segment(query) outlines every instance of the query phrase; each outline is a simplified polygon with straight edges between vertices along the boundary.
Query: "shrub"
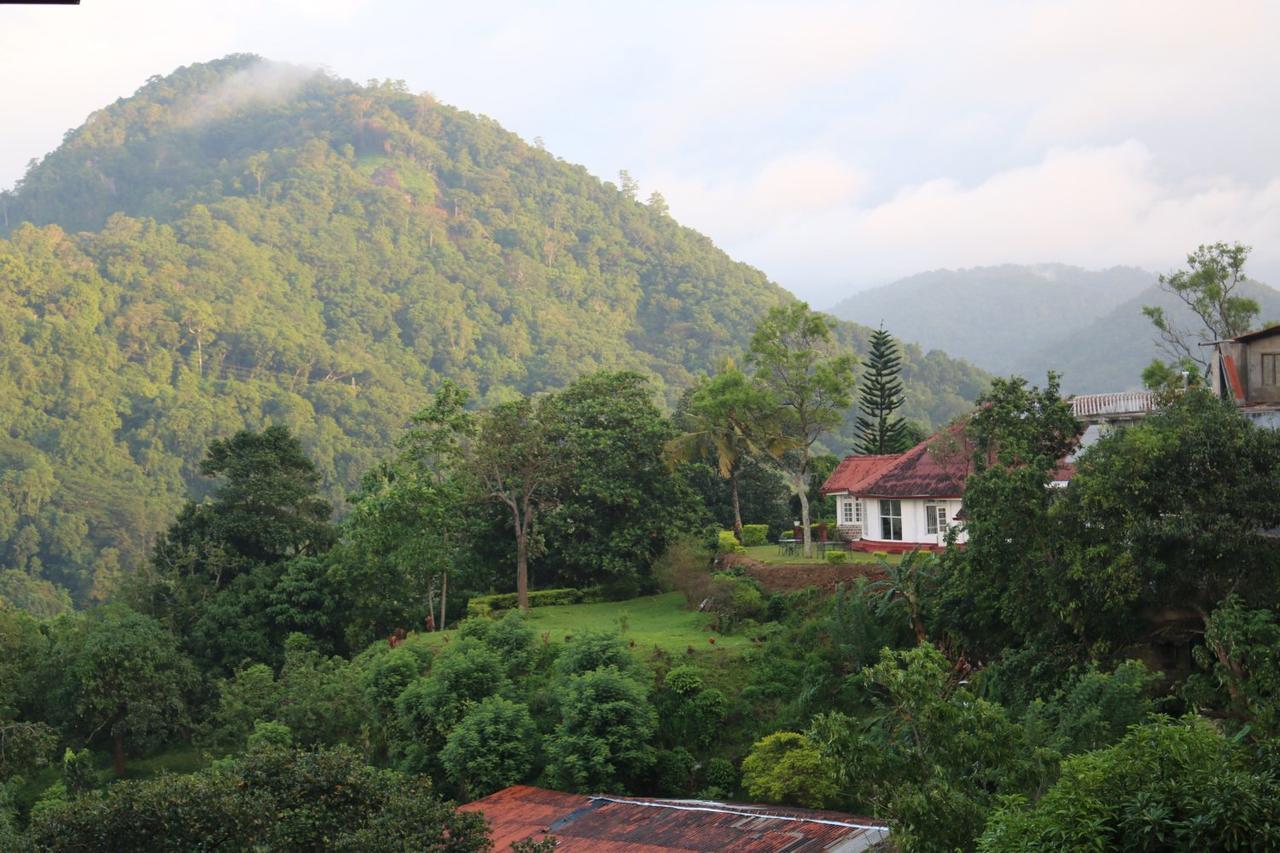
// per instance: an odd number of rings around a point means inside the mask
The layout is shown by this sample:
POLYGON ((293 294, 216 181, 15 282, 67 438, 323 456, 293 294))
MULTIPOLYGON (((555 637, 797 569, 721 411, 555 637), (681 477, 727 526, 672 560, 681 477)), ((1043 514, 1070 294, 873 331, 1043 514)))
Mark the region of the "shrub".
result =
POLYGON ((489 849, 483 816, 457 812, 434 797, 426 780, 368 767, 351 749, 341 748, 310 753, 270 748, 251 751, 224 764, 187 775, 116 783, 104 792, 91 792, 63 806, 53 804, 32 815, 31 848, 42 850, 310 850, 367 851, 433 850, 476 851, 489 849))
MULTIPOLYGON (((585 589, 564 588, 530 591, 528 595, 530 609, 536 607, 586 603, 603 600, 603 594, 598 586, 585 589)), ((518 607, 518 597, 515 592, 472 597, 467 603, 467 615, 471 617, 487 617, 496 611, 511 610, 518 607)))
POLYGON ((826 556, 826 560, 829 564, 836 565, 841 565, 847 563, 849 559, 848 552, 841 550, 832 550, 827 552, 826 556))
POLYGON ((733 531, 727 530, 721 530, 717 536, 717 552, 721 554, 736 553, 741 553, 745 550, 739 542, 733 531))
POLYGON ((706 598, 711 610, 721 617, 721 630, 728 630, 734 625, 746 620, 759 620, 766 615, 766 604, 758 584, 748 577, 719 573, 711 576, 711 583, 706 598))
POLYGON ((449 735, 440 756, 446 772, 459 789, 459 795, 464 799, 478 798, 525 780, 534 764, 534 745, 537 741, 537 731, 527 706, 496 696, 491 696, 474 705, 449 735))
POLYGON ((409 738, 409 742, 401 744, 405 767, 415 771, 430 768, 447 735, 462 718, 470 705, 501 690, 507 684, 504 663, 494 651, 471 641, 454 647, 437 661, 429 676, 416 679, 396 699, 396 710, 402 732, 409 738))
POLYGON ((795 732, 777 732, 756 742, 742 764, 743 784, 748 795, 754 799, 820 809, 835 799, 837 792, 833 762, 822 755, 814 744, 805 735, 795 732))
POLYGON ((652 573, 661 591, 667 592, 675 590, 684 592, 691 601, 692 597, 687 591, 692 579, 699 579, 705 583, 711 563, 711 552, 704 542, 692 537, 686 537, 673 541, 655 562, 652 568, 652 573))
POLYGON ((586 632, 562 649, 555 663, 555 670, 562 676, 576 675, 607 667, 613 667, 624 673, 633 672, 637 667, 637 661, 619 635, 601 632, 586 632))
POLYGON ((767 539, 770 527, 766 524, 745 524, 742 529, 742 542, 743 546, 748 547, 758 546, 767 544, 767 539))
POLYGON ((287 725, 273 721, 260 721, 255 722, 253 731, 247 738, 247 746, 250 750, 271 747, 288 749, 292 744, 293 739, 291 731, 287 725))
POLYGON ((552 786, 559 789, 587 793, 603 790, 624 791, 646 776, 654 761, 654 750, 650 744, 657 726, 657 716, 642 683, 612 667, 608 667, 569 677, 558 689, 563 718, 547 745, 548 763, 546 775, 552 786))

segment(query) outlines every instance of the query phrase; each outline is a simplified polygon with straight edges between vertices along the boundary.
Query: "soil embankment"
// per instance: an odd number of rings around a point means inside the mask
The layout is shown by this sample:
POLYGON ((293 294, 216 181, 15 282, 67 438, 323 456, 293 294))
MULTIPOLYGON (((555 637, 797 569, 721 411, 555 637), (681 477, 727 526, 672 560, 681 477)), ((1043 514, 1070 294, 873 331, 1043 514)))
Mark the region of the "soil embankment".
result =
POLYGON ((726 555, 723 559, 725 565, 741 565, 750 576, 761 584, 766 593, 794 591, 811 587, 830 593, 840 584, 851 585, 860 577, 872 580, 884 577, 884 572, 878 564, 858 563, 839 565, 799 564, 766 564, 741 555, 726 555))

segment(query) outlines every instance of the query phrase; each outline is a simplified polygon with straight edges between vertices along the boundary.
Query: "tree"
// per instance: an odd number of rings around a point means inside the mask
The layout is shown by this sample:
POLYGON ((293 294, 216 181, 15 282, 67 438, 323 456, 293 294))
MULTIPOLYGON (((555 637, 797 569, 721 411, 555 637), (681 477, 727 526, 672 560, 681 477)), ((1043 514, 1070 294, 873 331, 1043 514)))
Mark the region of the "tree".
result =
POLYGON ((1191 717, 1181 721, 1165 719, 1135 727, 1115 746, 1074 756, 1063 761, 1060 779, 1032 806, 1021 796, 1008 799, 992 813, 977 848, 988 853, 1047 849, 1148 850, 1264 850, 1280 846, 1280 787, 1270 775, 1251 771, 1245 750, 1205 720, 1191 717))
POLYGON ((797 805, 809 808, 823 808, 831 805, 836 796, 835 770, 830 759, 822 755, 813 743, 803 734, 795 732, 776 732, 756 742, 742 764, 743 786, 748 796, 768 802, 797 805))
POLYGON ((509 512, 516 543, 516 585, 520 610, 528 610, 528 568, 532 535, 537 517, 556 503, 556 488, 565 470, 565 449, 554 443, 556 432, 555 413, 547 397, 536 401, 526 398, 496 406, 482 418, 471 462, 474 475, 482 495, 505 506, 509 512))
POLYGON ((730 362, 716 376, 702 381, 686 394, 680 426, 684 432, 667 442, 666 451, 673 460, 703 459, 714 465, 717 472, 729 485, 733 516, 733 529, 740 542, 742 538, 742 516, 739 491, 741 474, 750 456, 763 454, 765 441, 770 437, 767 421, 770 415, 769 395, 730 362))
POLYGON ((793 492, 800 497, 805 556, 812 556, 809 503, 807 493, 809 472, 814 446, 823 434, 838 426, 851 403, 854 359, 852 355, 836 353, 827 319, 800 301, 774 307, 759 323, 751 340, 748 359, 754 370, 754 378, 772 397, 777 416, 771 419, 777 439, 769 443, 780 466, 787 472, 793 492))
POLYGON ((939 561, 936 555, 917 548, 904 555, 896 562, 891 562, 884 557, 876 557, 883 577, 872 582, 868 590, 879 597, 878 606, 881 611, 902 604, 918 644, 928 641, 922 613, 924 600, 929 589, 937 579, 939 561))
POLYGON ((1058 510, 1064 544, 1056 583, 1049 573, 1040 579, 1055 600, 1058 610, 1088 642, 1132 643, 1156 627, 1155 615, 1173 610, 1201 630, 1210 612, 1234 592, 1248 607, 1272 606, 1280 589, 1280 557, 1266 531, 1280 525, 1280 433, 1254 425, 1232 406, 1202 389, 1189 389, 1170 405, 1126 429, 1105 436, 1080 456, 1072 482, 1058 510))
POLYGON ((114 771, 118 777, 125 773, 127 744, 157 738, 173 732, 184 724, 187 714, 186 695, 191 688, 194 674, 189 661, 179 652, 176 639, 151 618, 122 607, 110 607, 92 613, 66 637, 62 638, 62 648, 55 652, 65 667, 64 690, 81 732, 89 741, 102 734, 107 735, 112 745, 114 771))
POLYGON ((426 779, 368 767, 354 751, 346 748, 306 752, 266 745, 196 772, 140 781, 122 781, 101 792, 92 792, 64 806, 43 810, 32 818, 31 839, 35 850, 98 850, 108 838, 108 849, 172 851, 205 850, 334 850, 343 853, 393 853, 407 850, 458 853, 477 853, 491 849, 483 815, 460 812, 437 797, 426 779))
POLYGON ((619 170, 619 188, 623 195, 630 200, 636 200, 639 190, 639 184, 630 174, 627 170, 619 170))
POLYGON ((859 410, 855 427, 855 452, 866 455, 899 453, 909 449, 908 422, 892 414, 905 403, 901 377, 901 361, 896 342, 882 326, 872 333, 866 369, 862 376, 859 401, 859 410))
POLYGON ((496 695, 484 699, 469 709, 458 725, 450 732, 440 756, 445 771, 458 787, 461 799, 475 799, 526 780, 533 766, 538 733, 527 707, 496 695))
POLYGON ((583 376, 545 401, 554 428, 550 439, 564 464, 553 504, 544 515, 542 527, 548 542, 542 571, 572 585, 607 582, 622 594, 640 589, 640 581, 676 531, 700 525, 700 505, 685 481, 665 463, 664 448, 674 433, 672 425, 655 403, 653 388, 648 378, 630 371, 603 371, 583 376))
POLYGON ((1159 306, 1143 306, 1143 312, 1152 322, 1158 333, 1157 344, 1177 363, 1190 360, 1204 370, 1208 368, 1207 355, 1199 343, 1236 337, 1248 331, 1260 311, 1257 301, 1236 293, 1249 280, 1243 270, 1251 248, 1238 243, 1230 244, 1219 242, 1209 245, 1203 244, 1187 257, 1187 268, 1159 277, 1160 289, 1176 297, 1199 319, 1202 328, 1194 330, 1182 327, 1159 306))
POLYGON ((965 496, 967 547, 945 553, 938 610, 941 629, 954 635, 973 658, 983 659, 1006 647, 1019 645, 1027 636, 1045 637, 1065 617, 1054 613, 1053 598, 1046 592, 1062 582, 1057 520, 1049 511, 1061 494, 1050 486, 1058 463, 1074 448, 1081 428, 1059 393, 1057 376, 1050 373, 1045 388, 1031 387, 1021 378, 994 380, 953 448, 938 447, 938 452, 971 452, 972 474, 966 479, 965 496))
POLYGON ((547 777, 556 788, 584 793, 603 790, 624 791, 638 782, 656 759, 650 742, 657 728, 656 712, 649 702, 644 684, 609 666, 569 677, 558 685, 557 692, 563 717, 547 743, 547 777))

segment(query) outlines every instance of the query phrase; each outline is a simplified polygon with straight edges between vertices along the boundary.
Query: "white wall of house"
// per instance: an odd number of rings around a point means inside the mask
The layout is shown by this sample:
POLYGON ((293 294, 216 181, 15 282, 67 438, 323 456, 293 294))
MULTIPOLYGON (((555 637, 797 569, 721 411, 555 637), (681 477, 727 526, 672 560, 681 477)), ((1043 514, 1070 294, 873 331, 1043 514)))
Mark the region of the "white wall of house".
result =
MULTIPOLYGON (((901 541, 908 543, 935 544, 945 544, 945 530, 938 526, 937 532, 929 532, 928 512, 931 508, 939 506, 945 507, 946 523, 953 527, 960 526, 955 517, 961 508, 961 501, 957 499, 902 498, 897 500, 901 515, 901 541)), ((861 525, 861 538, 890 541, 889 531, 883 523, 880 498, 843 495, 836 495, 837 527, 846 527, 851 523, 861 525)), ((957 538, 957 542, 964 542, 967 538, 962 528, 957 538)))

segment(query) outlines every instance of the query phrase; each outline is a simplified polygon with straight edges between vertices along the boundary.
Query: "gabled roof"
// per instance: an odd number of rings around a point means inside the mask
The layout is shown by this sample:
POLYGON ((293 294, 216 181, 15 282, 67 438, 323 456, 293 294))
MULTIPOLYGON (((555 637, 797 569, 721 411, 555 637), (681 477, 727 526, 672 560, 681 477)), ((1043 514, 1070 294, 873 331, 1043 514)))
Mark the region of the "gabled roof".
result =
POLYGON ((465 811, 480 811, 489 820, 495 850, 507 850, 516 841, 556 836, 558 851, 600 851, 604 853, 657 853, 664 851, 816 851, 839 851, 849 853, 868 850, 889 838, 889 829, 880 823, 835 812, 685 800, 670 800, 573 794, 526 786, 513 786, 461 807, 465 811))
POLYGON ((891 456, 851 456, 844 459, 822 486, 822 493, 848 492, 855 495, 894 498, 913 497, 958 498, 963 495, 965 481, 971 470, 972 449, 964 434, 963 423, 958 423, 930 437, 904 453, 891 456))

